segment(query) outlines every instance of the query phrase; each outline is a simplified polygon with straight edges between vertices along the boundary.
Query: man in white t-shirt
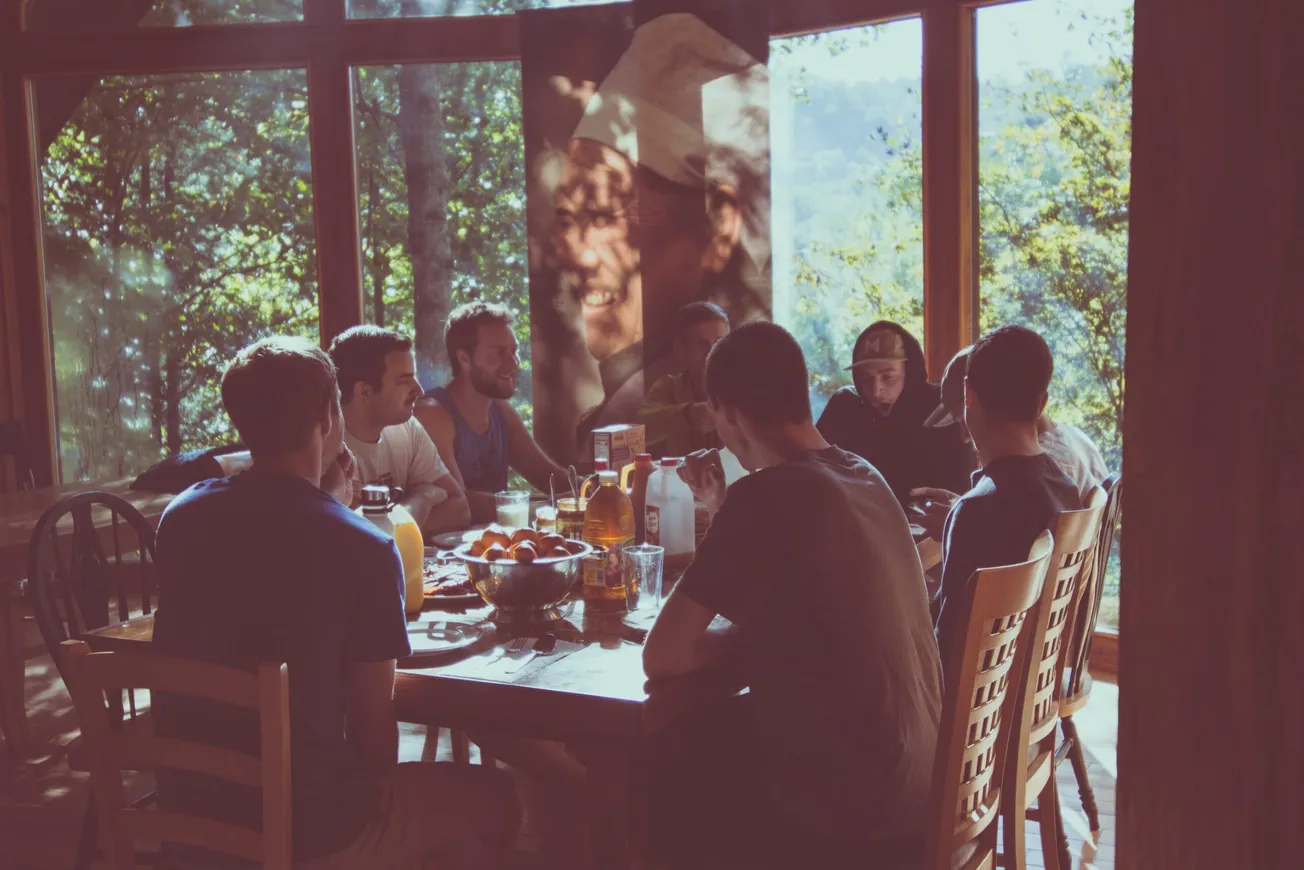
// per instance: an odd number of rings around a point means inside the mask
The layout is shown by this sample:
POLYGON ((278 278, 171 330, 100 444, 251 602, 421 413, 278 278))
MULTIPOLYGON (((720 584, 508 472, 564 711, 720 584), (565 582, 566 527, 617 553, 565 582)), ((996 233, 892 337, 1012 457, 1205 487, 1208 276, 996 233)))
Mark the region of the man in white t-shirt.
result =
MULTIPOLYGON (((1077 486, 1085 504, 1092 489, 1108 477, 1109 471, 1098 448, 1080 428, 1065 424, 1058 424, 1044 413, 1038 421, 1038 440, 1042 449, 1077 486)), ((923 424, 927 427, 959 426, 966 442, 971 441, 964 420, 964 386, 970 346, 957 353, 948 364, 941 383, 941 404, 923 424)), ((927 530, 939 541, 942 525, 958 495, 941 489, 921 488, 910 492, 914 498, 908 516, 927 530)))
POLYGON ((356 458, 361 483, 402 487, 404 494, 403 503, 426 535, 469 527, 470 511, 464 491, 445 464, 425 429, 412 417, 413 407, 423 391, 415 376, 415 364, 410 340, 396 332, 365 324, 345 331, 335 338, 328 352, 337 367, 345 426, 345 442, 356 458))

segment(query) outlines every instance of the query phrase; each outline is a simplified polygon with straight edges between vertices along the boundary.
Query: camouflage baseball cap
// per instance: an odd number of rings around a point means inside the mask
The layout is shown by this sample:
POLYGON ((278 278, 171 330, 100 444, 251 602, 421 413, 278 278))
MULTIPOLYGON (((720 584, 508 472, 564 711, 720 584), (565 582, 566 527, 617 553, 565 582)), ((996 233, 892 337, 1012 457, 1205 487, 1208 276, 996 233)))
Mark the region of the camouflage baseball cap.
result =
POLYGON ((940 404, 924 422, 925 427, 934 428, 947 427, 963 420, 965 395, 964 390, 964 383, 967 372, 967 364, 972 345, 958 352, 947 365, 940 386, 940 404))
POLYGON ((880 328, 862 333, 857 342, 853 352, 853 363, 844 370, 849 371, 861 365, 876 362, 905 362, 907 358, 904 341, 898 333, 892 330, 880 328))

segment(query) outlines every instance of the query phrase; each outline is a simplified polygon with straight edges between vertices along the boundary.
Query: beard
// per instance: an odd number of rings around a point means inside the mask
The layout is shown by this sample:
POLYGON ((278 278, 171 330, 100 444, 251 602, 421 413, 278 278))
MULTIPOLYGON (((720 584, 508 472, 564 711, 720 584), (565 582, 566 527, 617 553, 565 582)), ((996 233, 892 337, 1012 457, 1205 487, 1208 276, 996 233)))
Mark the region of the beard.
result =
POLYGON ((495 399, 509 399, 514 395, 515 385, 515 376, 509 382, 505 382, 495 374, 473 368, 469 373, 471 386, 480 394, 495 399))

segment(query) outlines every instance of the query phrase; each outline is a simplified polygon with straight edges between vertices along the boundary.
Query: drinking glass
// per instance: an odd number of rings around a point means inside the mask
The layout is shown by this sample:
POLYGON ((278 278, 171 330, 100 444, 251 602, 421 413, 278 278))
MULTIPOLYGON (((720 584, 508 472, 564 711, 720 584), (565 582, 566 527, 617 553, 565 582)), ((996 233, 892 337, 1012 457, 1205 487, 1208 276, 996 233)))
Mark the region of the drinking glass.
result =
POLYGON ((529 493, 525 491, 502 491, 495 494, 496 516, 497 524, 506 528, 519 529, 527 527, 529 519, 529 493))
POLYGON ((538 506, 535 513, 535 527, 538 532, 543 533, 555 533, 557 528, 557 508, 547 504, 538 506))
POLYGON ((622 553, 627 610, 631 612, 638 611, 657 612, 661 605, 661 592, 665 549, 660 546, 644 544, 625 547, 622 553))

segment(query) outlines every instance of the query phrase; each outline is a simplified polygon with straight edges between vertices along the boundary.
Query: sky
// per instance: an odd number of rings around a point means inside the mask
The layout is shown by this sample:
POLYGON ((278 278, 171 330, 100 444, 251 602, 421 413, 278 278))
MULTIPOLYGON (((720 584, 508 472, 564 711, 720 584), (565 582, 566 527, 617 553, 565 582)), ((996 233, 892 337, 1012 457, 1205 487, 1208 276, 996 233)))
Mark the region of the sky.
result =
MULTIPOLYGON (((1071 63, 1092 63, 1104 59, 1105 51, 1091 42, 1092 27, 1080 19, 1082 12, 1098 16, 1118 17, 1134 0, 1030 0, 985 8, 977 10, 979 80, 1015 78, 1028 68, 1056 68, 1071 63)), ((872 28, 855 28, 846 33, 867 32, 870 44, 831 58, 823 46, 802 47, 793 53, 792 62, 806 66, 808 75, 850 82, 919 77, 922 58, 922 25, 918 17, 882 25, 875 34, 872 28)), ((771 65, 779 59, 772 56, 771 65)))

